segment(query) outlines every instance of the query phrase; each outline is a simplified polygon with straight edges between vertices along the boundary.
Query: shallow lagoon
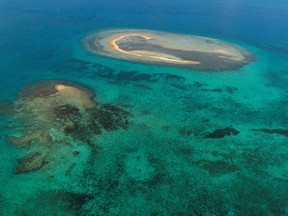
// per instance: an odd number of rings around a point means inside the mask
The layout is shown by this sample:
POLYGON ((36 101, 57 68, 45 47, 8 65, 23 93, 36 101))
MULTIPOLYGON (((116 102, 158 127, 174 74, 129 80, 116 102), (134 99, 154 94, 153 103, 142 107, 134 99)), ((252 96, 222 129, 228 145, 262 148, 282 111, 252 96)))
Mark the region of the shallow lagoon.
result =
POLYGON ((0 39, 1 101, 10 101, 1 106, 1 149, 0 153, 1 181, 0 209, 1 215, 231 215, 288 215, 287 160, 287 85, 288 77, 286 15, 287 3, 279 1, 260 2, 256 1, 235 1, 231 2, 216 0, 192 2, 178 1, 173 3, 149 1, 145 2, 130 1, 120 4, 114 1, 92 2, 53 2, 42 3, 30 1, 0 2, 0 26, 1 34, 0 39), (140 64, 93 56, 83 50, 80 41, 88 32, 115 28, 127 28, 148 29, 212 37, 240 45, 256 55, 256 61, 238 70, 213 73, 169 67, 140 64), (44 153, 48 150, 36 141, 29 142, 29 146, 21 149, 9 141, 11 137, 20 137, 25 133, 34 133, 26 130, 33 119, 23 121, 25 112, 11 113, 11 100, 15 104, 23 87, 40 80, 66 80, 87 88, 95 94, 94 101, 99 107, 108 104, 126 111, 129 125, 109 130, 102 128, 100 133, 89 133, 89 140, 77 133, 72 135, 50 128, 49 156, 41 169, 20 174, 16 172, 21 160, 36 151, 44 153))

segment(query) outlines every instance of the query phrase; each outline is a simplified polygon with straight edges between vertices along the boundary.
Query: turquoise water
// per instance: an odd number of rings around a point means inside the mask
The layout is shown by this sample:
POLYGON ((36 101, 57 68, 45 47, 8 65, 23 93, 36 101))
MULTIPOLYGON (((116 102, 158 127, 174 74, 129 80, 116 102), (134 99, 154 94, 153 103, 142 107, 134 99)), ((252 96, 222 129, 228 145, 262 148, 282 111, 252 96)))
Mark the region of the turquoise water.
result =
POLYGON ((193 2, 182 0, 173 2, 163 1, 84 1, 13 1, 1 0, 0 5, 0 101, 16 102, 18 94, 24 85, 42 80, 66 80, 87 87, 96 94, 95 98, 96 104, 110 104, 129 112, 128 127, 111 130, 103 129, 101 134, 90 134, 89 138, 72 136, 51 129, 50 134, 53 138, 49 144, 49 157, 45 166, 33 172, 15 174, 20 159, 36 151, 47 153, 47 147, 34 142, 28 147, 20 148, 9 142, 11 136, 19 137, 28 131, 25 126, 31 122, 23 121, 23 115, 10 113, 1 104, 0 131, 1 148, 0 155, 0 216, 21 215, 51 216, 58 215, 239 215, 288 215, 288 149, 287 142, 288 130, 287 89, 288 77, 288 42, 287 15, 288 5, 285 0, 247 1, 202 0, 193 2), (82 48, 80 41, 89 32, 116 28, 148 29, 213 37, 242 46, 256 55, 256 61, 236 71, 214 72, 196 71, 170 67, 140 64, 93 56, 82 48), (234 129, 239 133, 216 137, 216 132, 234 129))

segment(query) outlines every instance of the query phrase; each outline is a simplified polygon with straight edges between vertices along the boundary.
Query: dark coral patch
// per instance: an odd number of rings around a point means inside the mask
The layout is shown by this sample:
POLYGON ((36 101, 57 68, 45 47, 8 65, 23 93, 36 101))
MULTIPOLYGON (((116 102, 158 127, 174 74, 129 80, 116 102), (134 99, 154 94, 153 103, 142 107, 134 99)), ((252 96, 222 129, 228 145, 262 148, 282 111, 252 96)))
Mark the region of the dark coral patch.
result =
POLYGON ((67 202, 69 205, 69 209, 73 209, 75 211, 79 211, 84 204, 93 198, 93 196, 91 195, 78 193, 70 192, 62 192, 61 194, 59 193, 61 199, 67 201, 67 202))
POLYGON ((176 154, 186 157, 189 157, 193 156, 193 155, 195 151, 192 147, 188 146, 183 146, 181 147, 180 147, 175 150, 176 154))
POLYGON ((180 135, 184 136, 188 136, 192 134, 193 134, 193 130, 191 129, 183 128, 179 128, 178 131, 180 135))
POLYGON ((129 114, 129 112, 115 106, 108 104, 104 104, 97 107, 97 108, 93 110, 93 117, 101 126, 103 128, 108 131, 115 130, 119 128, 121 128, 125 129, 128 127, 129 123, 127 118, 129 114))
POLYGON ((218 160, 218 161, 200 160, 193 163, 201 167, 205 170, 211 175, 215 176, 219 175, 218 176, 227 174, 232 173, 239 170, 240 168, 237 166, 233 164, 231 164, 225 161, 218 160))
POLYGON ((218 88, 220 87, 211 89, 207 88, 203 88, 199 90, 206 92, 210 92, 219 93, 226 92, 230 94, 234 94, 234 93, 239 90, 235 87, 233 86, 225 86, 221 88, 218 88))
POLYGON ((136 71, 124 72, 126 71, 122 71, 116 75, 116 79, 118 80, 131 81, 140 81, 144 80, 146 81, 150 81, 152 77, 152 75, 146 74, 141 74, 136 71))
POLYGON ((18 165, 14 173, 16 175, 18 174, 31 172, 39 170, 46 164, 47 164, 43 155, 39 152, 34 152, 36 153, 32 153, 25 157, 19 160, 18 161, 18 165))
POLYGON ((238 135, 239 133, 240 132, 235 129, 231 127, 227 127, 222 129, 217 129, 210 133, 205 136, 207 138, 224 138, 226 136, 234 135, 238 135))
POLYGON ((240 169, 236 166, 232 164, 230 164, 224 161, 210 161, 212 162, 205 163, 202 167, 209 172, 209 174, 214 176, 217 175, 222 175, 234 172, 240 169))
POLYGON ((116 130, 120 128, 126 129, 129 125, 128 117, 130 112, 117 107, 110 104, 102 104, 98 105, 98 106, 87 111, 86 115, 78 115, 78 114, 69 116, 70 124, 64 128, 64 132, 75 137, 79 139, 86 140, 92 136, 101 134, 102 130, 111 131, 116 130))
POLYGON ((252 129, 252 131, 261 132, 267 133, 270 134, 277 134, 285 136, 288 136, 288 130, 282 129, 268 129, 262 128, 264 129, 252 129))
POLYGON ((90 200, 93 199, 93 195, 86 194, 84 193, 70 192, 62 190, 57 191, 55 190, 49 190, 47 191, 40 191, 33 196, 28 196, 26 201, 23 206, 19 207, 17 215, 25 216, 27 215, 31 215, 31 212, 37 212, 32 215, 62 215, 77 216, 84 215, 82 211, 83 211, 82 206, 90 200))
POLYGON ((79 121, 80 122, 75 121, 70 125, 66 127, 65 126, 64 132, 76 138, 87 141, 94 135, 98 135, 101 134, 101 127, 97 122, 92 119, 87 120, 86 118, 85 120, 79 121))
POLYGON ((55 107, 53 111, 55 116, 58 118, 63 118, 75 115, 80 115, 79 110, 77 107, 67 104, 63 105, 55 107))
POLYGON ((185 78, 181 76, 165 73, 155 73, 151 74, 147 73, 141 73, 137 71, 119 71, 119 72, 111 70, 110 68, 98 69, 97 67, 97 73, 96 75, 103 78, 106 78, 117 81, 140 82, 140 81, 153 82, 160 79, 167 83, 184 82, 185 78))

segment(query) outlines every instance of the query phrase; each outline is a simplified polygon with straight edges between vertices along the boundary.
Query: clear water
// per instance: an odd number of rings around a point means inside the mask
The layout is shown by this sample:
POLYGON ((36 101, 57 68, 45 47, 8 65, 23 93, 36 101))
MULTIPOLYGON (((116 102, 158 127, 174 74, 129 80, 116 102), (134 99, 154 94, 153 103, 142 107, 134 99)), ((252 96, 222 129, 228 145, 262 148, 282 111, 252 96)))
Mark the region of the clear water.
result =
POLYGON ((19 160, 35 150, 31 148, 18 148, 9 142, 9 137, 18 135, 24 125, 17 116, 0 116, 0 138, 1 142, 0 161, 0 215, 42 215, 198 215, 288 215, 288 160, 287 129, 288 37, 288 2, 283 0, 253 0, 233 1, 219 0, 137 1, 125 0, 85 1, 75 0, 69 1, 1 0, 0 8, 0 101, 14 100, 23 85, 41 80, 57 79, 71 81, 88 87, 95 92, 97 102, 123 105, 130 113, 128 128, 104 132, 91 138, 89 146, 81 138, 70 139, 67 135, 54 140, 56 158, 38 171, 14 175, 19 160), (147 29, 208 36, 237 44, 254 53, 258 60, 236 71, 218 72, 203 72, 160 66, 138 64, 93 56, 83 50, 80 41, 88 32, 114 28, 147 29), (206 137, 213 131, 233 126, 240 134, 216 138, 206 137), (64 140, 69 140, 71 146, 62 146, 64 140), (76 150, 80 153, 76 156, 71 153, 76 150))

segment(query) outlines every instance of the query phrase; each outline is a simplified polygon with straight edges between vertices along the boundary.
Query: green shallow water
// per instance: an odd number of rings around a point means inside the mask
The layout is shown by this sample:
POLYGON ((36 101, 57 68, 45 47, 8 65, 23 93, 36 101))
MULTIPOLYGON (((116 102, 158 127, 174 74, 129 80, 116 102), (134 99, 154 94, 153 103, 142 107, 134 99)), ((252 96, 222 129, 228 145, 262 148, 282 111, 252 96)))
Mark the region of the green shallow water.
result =
MULTIPOLYGON (((253 211, 263 213, 278 214, 277 211, 285 212, 287 184, 287 138, 278 134, 270 134, 252 131, 252 129, 272 128, 285 128, 286 121, 282 114, 286 111, 284 99, 286 90, 275 85, 269 76, 269 61, 274 55, 261 54, 261 50, 257 50, 259 58, 257 62, 245 67, 241 71, 229 72, 209 73, 145 65, 139 65, 107 59, 100 60, 105 64, 99 65, 93 62, 99 60, 76 50, 74 54, 76 60, 71 63, 65 63, 62 67, 71 68, 69 80, 88 86, 96 92, 96 101, 125 105, 131 114, 129 128, 95 135, 91 140, 93 147, 87 145, 80 140, 68 138, 62 134, 54 142, 57 158, 39 171, 17 175, 13 175, 11 170, 15 169, 16 160, 33 151, 33 147, 28 149, 17 149, 2 138, 5 145, 1 154, 1 178, 2 210, 4 215, 146 215, 152 214, 166 215, 175 214, 182 215, 187 213, 224 215, 235 214, 248 215, 253 211), (217 139, 205 137, 210 133, 221 128, 234 127, 240 134, 217 139), (65 138, 74 143, 70 147, 57 148, 65 138), (82 67, 84 62, 87 67, 80 72, 72 68, 82 67), (77 156, 71 155, 74 150, 81 152, 77 156), (135 70, 129 71, 129 66, 135 70), (113 63, 113 67, 107 66, 113 63), (29 214, 34 211, 38 213, 29 214)), ((16 135, 21 127, 21 122, 13 121, 8 118, 4 130, 7 135, 16 135)), ((62 79, 68 74, 66 72, 57 76, 62 79)))
MULTIPOLYGON (((66 80, 88 87, 96 94, 94 101, 99 104, 112 104, 129 112, 129 127, 112 130, 102 129, 102 133, 93 135, 87 141, 80 136, 71 136, 51 128, 49 132, 53 138, 50 144, 51 156, 47 164, 37 171, 14 175, 19 160, 35 151, 44 152, 48 149, 34 142, 29 148, 19 148, 8 142, 11 136, 21 136, 25 125, 33 122, 22 122, 21 114, 1 116, 0 186, 0 212, 2 216, 25 215, 49 216, 60 215, 219 215, 288 215, 288 198, 287 93, 288 69, 287 54, 231 37, 225 37, 227 41, 241 45, 256 55, 256 61, 236 71, 212 72, 195 71, 169 67, 133 63, 93 56, 82 49, 80 41, 92 28, 92 24, 81 27, 79 23, 73 30, 66 30, 73 26, 72 17, 66 19, 64 33, 60 34, 61 25, 57 31, 48 30, 44 42, 35 40, 35 48, 29 49, 33 39, 24 37, 23 41, 29 41, 28 45, 15 43, 16 52, 12 45, 1 58, 1 100, 11 100, 15 102, 18 93, 23 85, 41 80, 66 80), (223 129, 232 130, 225 136, 215 132, 223 129), (51 36, 55 36, 58 32, 60 37, 47 44, 51 36), (33 53, 43 49, 44 53, 33 53), (75 150, 80 154, 74 155, 75 150)), ((24 30, 26 36, 42 34, 43 29, 34 23, 39 32, 28 33, 24 30)), ((126 27, 121 18, 112 24, 126 27)), ((221 35, 211 33, 211 35, 221 39, 221 35)), ((11 45, 15 38, 6 39, 11 45)), ((139 28, 147 26, 135 22, 139 28)), ((51 28, 57 23, 49 23, 51 28)))

